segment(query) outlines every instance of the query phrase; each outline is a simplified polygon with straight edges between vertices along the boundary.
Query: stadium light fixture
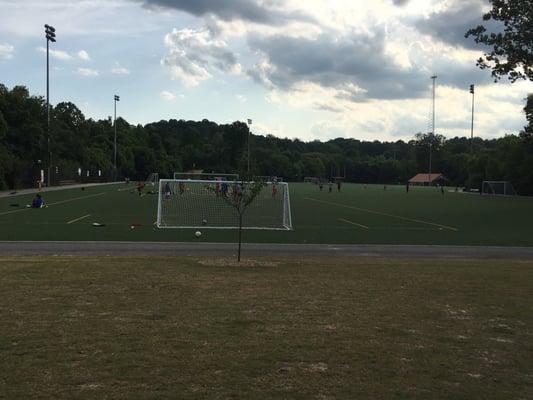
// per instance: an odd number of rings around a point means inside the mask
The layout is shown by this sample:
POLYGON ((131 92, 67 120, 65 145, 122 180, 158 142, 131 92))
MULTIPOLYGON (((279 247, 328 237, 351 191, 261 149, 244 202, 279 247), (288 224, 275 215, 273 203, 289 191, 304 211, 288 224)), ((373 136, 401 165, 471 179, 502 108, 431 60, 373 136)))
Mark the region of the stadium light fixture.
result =
POLYGON ((47 44, 46 51, 46 70, 47 104, 47 158, 48 162, 47 169, 47 186, 50 186, 51 181, 50 177, 51 173, 51 164, 52 158, 50 146, 50 113, 49 90, 49 43, 51 42, 55 43, 56 39, 55 28, 45 23, 45 35, 47 44))

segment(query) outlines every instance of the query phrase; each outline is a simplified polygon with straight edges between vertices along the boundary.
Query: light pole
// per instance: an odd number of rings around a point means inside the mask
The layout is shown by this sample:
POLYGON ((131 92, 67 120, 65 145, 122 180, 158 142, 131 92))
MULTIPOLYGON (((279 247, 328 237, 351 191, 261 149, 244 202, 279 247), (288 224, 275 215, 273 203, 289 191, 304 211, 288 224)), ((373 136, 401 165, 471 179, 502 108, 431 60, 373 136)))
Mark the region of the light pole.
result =
POLYGON ((46 53, 46 71, 47 111, 47 160, 48 158, 47 167, 47 186, 50 187, 51 162, 50 135, 50 113, 49 90, 49 42, 56 42, 55 28, 45 23, 45 34, 47 42, 46 53))
POLYGON ((429 167, 428 182, 428 186, 431 185, 431 164, 432 148, 432 144, 431 139, 432 141, 435 135, 435 103, 436 83, 437 75, 433 75, 432 77, 431 75, 432 83, 432 134, 430 139, 429 150, 429 167))
POLYGON ((472 94, 472 98, 471 117, 471 147, 470 151, 471 153, 471 157, 473 154, 473 141, 474 121, 474 98, 475 88, 474 84, 471 84, 470 87, 470 93, 472 94))
MULTIPOLYGON (((251 132, 250 128, 248 133, 247 140, 247 171, 248 175, 250 175, 250 138, 251 132)), ((251 119, 247 119, 247 122, 250 127, 252 125, 252 121, 251 119)), ((251 177, 247 177, 249 178, 251 177)))
POLYGON ((115 94, 114 97, 114 165, 114 172, 113 177, 115 181, 117 178, 117 138, 116 117, 116 112, 117 102, 121 100, 119 96, 115 94))

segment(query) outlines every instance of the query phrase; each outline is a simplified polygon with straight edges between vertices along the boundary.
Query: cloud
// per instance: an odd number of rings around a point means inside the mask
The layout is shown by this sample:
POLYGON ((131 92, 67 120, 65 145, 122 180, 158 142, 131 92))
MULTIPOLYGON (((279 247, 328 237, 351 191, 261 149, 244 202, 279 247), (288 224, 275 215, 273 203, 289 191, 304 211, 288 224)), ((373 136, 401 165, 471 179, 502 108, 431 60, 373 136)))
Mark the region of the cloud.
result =
MULTIPOLYGON (((49 49, 49 55, 54 58, 61 60, 72 60, 73 57, 71 55, 64 51, 59 50, 49 49)), ((41 46, 37 48, 37 52, 38 51, 42 53, 46 53, 46 48, 41 46)))
POLYGON ((393 4, 397 6, 402 6, 408 3, 411 0, 393 0, 393 4))
POLYGON ((99 74, 100 73, 96 70, 87 68, 78 68, 76 72, 78 74, 82 76, 91 77, 98 76, 99 74))
POLYGON ((174 29, 171 33, 167 34, 164 41, 168 51, 161 61, 163 66, 169 69, 172 77, 181 80, 186 86, 196 86, 201 82, 209 78, 217 71, 239 74, 241 67, 237 60, 236 56, 233 52, 229 50, 227 44, 222 40, 213 38, 211 32, 205 29, 201 30, 184 29, 180 30, 174 29))
POLYGON ((77 54, 79 59, 86 61, 90 60, 90 57, 86 50, 80 50, 77 54))
POLYGON ((0 59, 11 59, 13 56, 14 50, 14 46, 11 45, 7 43, 0 43, 0 59))
POLYGON ((241 103, 244 103, 248 101, 248 98, 244 95, 240 94, 238 94, 235 96, 237 100, 241 103))
POLYGON ((364 101, 370 98, 394 98, 419 97, 426 93, 426 83, 415 69, 404 69, 397 65, 385 52, 385 40, 384 31, 371 34, 352 34, 342 37, 324 33, 313 39, 280 35, 265 37, 255 37, 250 40, 250 46, 262 55, 262 60, 248 71, 249 76, 271 88, 292 89, 299 83, 311 82, 324 87, 337 88, 339 97, 353 101, 364 101))
POLYGON ((465 38, 465 33, 470 29, 482 24, 487 27, 490 31, 497 32, 501 30, 494 21, 483 21, 484 8, 488 2, 481 0, 473 0, 467 1, 459 0, 455 0, 448 3, 448 7, 441 10, 430 13, 427 18, 418 20, 414 22, 414 26, 422 33, 429 35, 436 39, 454 46, 458 46, 469 49, 483 49, 483 45, 475 43, 473 37, 465 38))
POLYGON ((152 8, 165 8, 183 11, 196 16, 206 16, 213 15, 225 21, 240 20, 269 25, 283 25, 291 21, 297 21, 312 22, 313 18, 301 11, 291 11, 286 8, 286 1, 276 0, 269 0, 265 1, 259 0, 134 0, 141 1, 145 7, 152 8))
POLYGON ((161 99, 168 101, 172 101, 176 99, 176 95, 171 92, 164 90, 165 91, 161 91, 159 95, 161 99))
POLYGON ((116 62, 114 67, 111 69, 111 73, 117 75, 128 75, 130 74, 130 70, 122 66, 117 62, 116 62))

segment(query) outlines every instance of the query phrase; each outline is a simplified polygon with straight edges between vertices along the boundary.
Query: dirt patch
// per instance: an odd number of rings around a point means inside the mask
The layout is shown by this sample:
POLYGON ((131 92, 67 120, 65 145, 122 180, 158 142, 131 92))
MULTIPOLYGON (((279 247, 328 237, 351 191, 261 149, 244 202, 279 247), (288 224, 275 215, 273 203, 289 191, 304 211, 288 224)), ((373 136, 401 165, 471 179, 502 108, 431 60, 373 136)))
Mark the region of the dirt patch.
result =
POLYGON ((217 258, 209 258, 203 259, 198 261, 199 264, 207 266, 220 266, 243 267, 275 267, 279 265, 279 262, 262 260, 254 259, 243 259, 239 262, 233 257, 221 257, 217 258))

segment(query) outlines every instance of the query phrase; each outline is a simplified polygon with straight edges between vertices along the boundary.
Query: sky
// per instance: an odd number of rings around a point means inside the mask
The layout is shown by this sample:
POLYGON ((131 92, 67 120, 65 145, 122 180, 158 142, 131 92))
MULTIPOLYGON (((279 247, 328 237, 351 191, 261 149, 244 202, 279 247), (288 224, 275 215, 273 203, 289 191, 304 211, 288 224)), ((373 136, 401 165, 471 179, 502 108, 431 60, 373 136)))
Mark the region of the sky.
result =
POLYGON ((65 100, 75 103, 87 117, 98 119, 113 115, 113 95, 120 95, 116 113, 132 124, 144 124, 164 119, 211 120, 220 123, 252 120, 251 130, 255 133, 307 140, 326 140, 338 137, 383 141, 410 140, 417 132, 431 132, 432 76, 436 74, 435 133, 450 137, 470 135, 471 103, 470 84, 476 84, 474 135, 487 139, 519 132, 527 122, 522 111, 527 94, 533 91, 533 82, 521 81, 512 84, 505 78, 495 83, 488 70, 480 70, 475 63, 484 48, 463 36, 466 31, 482 22, 481 17, 489 7, 488 0, 71 0, 0 0, 0 82, 9 87, 24 85, 35 95, 46 95, 46 54, 45 23, 56 27, 57 42, 50 45, 50 100, 53 105, 65 100))

